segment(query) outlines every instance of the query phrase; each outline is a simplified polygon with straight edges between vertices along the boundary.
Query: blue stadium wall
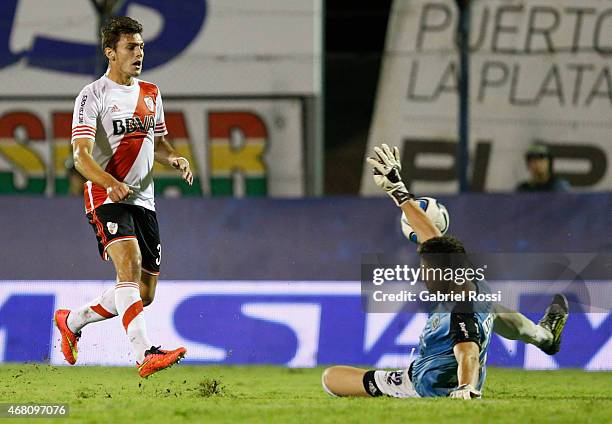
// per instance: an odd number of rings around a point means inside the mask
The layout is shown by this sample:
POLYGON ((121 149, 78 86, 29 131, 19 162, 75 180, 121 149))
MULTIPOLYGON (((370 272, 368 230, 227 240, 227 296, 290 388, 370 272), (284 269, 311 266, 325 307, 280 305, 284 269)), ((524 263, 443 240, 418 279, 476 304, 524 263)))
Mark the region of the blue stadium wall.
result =
MULTIPOLYGON (((403 366, 414 356, 424 318, 423 314, 363 314, 359 296, 361 254, 383 252, 401 256, 414 252, 414 246, 400 234, 398 210, 386 199, 332 198, 304 200, 160 199, 157 204, 162 240, 162 276, 154 304, 145 310, 151 338, 166 345, 183 344, 189 349, 188 360, 197 363, 251 364, 261 363, 300 366, 340 363, 390 367, 403 366)), ((113 283, 112 265, 99 260, 94 235, 84 215, 80 198, 0 197, 1 268, 0 273, 0 360, 7 362, 43 361, 61 365, 62 359, 57 347, 58 335, 51 322, 55 307, 76 307, 113 283)), ((441 198, 451 213, 451 233, 460 238, 471 252, 610 252, 612 248, 612 194, 527 194, 523 195, 469 195, 441 198)), ((578 367, 592 370, 612 368, 612 317, 609 313, 587 314, 576 311, 569 320, 561 353, 549 358, 534 347, 493 337, 488 364, 539 369, 578 367)), ((133 363, 120 323, 114 319, 85 328, 79 361, 84 364, 127 365, 133 363)))

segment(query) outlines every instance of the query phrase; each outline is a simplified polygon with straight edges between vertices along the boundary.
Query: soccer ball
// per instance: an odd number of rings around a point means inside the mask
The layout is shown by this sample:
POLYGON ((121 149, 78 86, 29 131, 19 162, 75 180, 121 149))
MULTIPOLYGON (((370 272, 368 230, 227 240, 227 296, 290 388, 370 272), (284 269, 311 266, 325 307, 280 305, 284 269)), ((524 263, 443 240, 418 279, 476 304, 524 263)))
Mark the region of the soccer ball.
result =
MULTIPOLYGON (((444 236, 448 230, 450 221, 449 214, 445 206, 432 197, 420 197, 415 199, 415 200, 444 236)), ((402 211, 401 220, 401 226, 402 232, 406 238, 413 242, 418 244, 419 242, 416 234, 410 225, 404 213, 402 211)))

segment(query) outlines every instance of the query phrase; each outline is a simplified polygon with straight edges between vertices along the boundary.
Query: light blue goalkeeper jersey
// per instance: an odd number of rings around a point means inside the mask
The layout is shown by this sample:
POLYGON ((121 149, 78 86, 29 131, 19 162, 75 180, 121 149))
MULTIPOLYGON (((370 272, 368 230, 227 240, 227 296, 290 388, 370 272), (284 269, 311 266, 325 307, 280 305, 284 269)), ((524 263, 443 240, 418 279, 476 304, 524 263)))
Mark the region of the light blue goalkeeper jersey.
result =
POLYGON ((471 341, 476 342, 480 348, 480 376, 477 387, 478 391, 482 389, 486 376, 486 362, 494 316, 489 312, 458 313, 450 312, 431 312, 429 316, 425 327, 420 337, 419 355, 411 366, 411 380, 418 394, 423 397, 445 397, 458 385, 457 374, 458 363, 453 352, 454 345, 460 342, 471 341))

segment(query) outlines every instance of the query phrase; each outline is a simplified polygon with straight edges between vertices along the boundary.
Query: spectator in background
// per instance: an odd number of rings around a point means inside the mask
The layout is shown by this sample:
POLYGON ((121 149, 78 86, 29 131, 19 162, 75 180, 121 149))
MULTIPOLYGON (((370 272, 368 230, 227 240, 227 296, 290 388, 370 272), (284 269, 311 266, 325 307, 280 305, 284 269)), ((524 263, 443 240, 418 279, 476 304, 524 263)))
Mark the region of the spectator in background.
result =
POLYGON ((530 179, 521 183, 517 187, 517 191, 522 192, 546 191, 551 192, 562 192, 569 191, 571 187, 568 181, 555 175, 553 169, 553 157, 548 146, 540 142, 531 145, 525 153, 526 164, 531 176, 530 179))

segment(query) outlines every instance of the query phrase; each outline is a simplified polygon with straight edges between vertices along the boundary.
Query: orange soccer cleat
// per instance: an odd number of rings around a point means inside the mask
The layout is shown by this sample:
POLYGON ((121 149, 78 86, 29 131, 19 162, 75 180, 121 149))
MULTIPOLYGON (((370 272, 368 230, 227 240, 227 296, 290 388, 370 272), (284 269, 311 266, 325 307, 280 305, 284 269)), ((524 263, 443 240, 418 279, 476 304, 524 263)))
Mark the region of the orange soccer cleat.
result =
POLYGON ((70 310, 60 309, 54 313, 54 321, 61 335, 61 350, 67 362, 72 365, 76 363, 78 354, 77 343, 81 336, 81 332, 74 333, 70 330, 67 324, 67 320, 70 310))
POLYGON ((141 377, 145 378, 156 372, 160 371, 177 363, 185 356, 187 350, 183 347, 180 347, 174 350, 163 350, 158 347, 153 346, 145 352, 145 357, 142 364, 136 363, 141 377))

